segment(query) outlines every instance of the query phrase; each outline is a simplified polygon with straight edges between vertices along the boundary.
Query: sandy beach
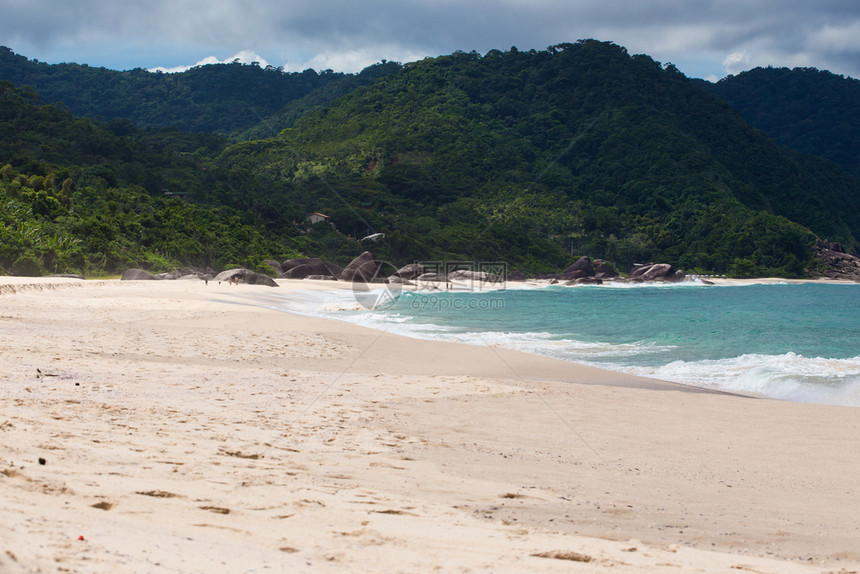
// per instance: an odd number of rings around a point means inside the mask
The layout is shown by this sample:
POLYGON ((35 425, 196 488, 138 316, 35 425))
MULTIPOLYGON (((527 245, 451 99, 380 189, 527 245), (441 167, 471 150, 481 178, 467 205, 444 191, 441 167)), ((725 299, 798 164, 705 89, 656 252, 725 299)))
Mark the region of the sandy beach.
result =
POLYGON ((844 573, 860 571, 860 412, 855 408, 790 403, 710 392, 672 383, 634 377, 503 349, 406 338, 345 323, 269 310, 273 292, 343 288, 344 284, 280 280, 278 288, 183 281, 92 281, 0 277, 0 573, 39 572, 115 573, 120 572, 671 572, 844 573))

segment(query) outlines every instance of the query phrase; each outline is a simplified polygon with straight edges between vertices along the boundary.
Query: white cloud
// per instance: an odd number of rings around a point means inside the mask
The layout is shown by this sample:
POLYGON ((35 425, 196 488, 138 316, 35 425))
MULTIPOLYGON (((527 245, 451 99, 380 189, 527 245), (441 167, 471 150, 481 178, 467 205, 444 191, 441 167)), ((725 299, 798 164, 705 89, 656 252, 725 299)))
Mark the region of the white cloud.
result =
POLYGON ((736 74, 755 67, 769 67, 767 66, 792 68, 799 67, 816 67, 822 69, 827 69, 826 60, 820 55, 801 47, 801 51, 785 51, 771 44, 761 43, 751 43, 740 51, 729 53, 723 60, 724 71, 728 74, 736 74))
POLYGON ((548 45, 590 38, 611 41, 664 62, 709 61, 713 65, 696 68, 736 73, 755 65, 810 65, 855 76, 860 75, 860 3, 855 0, 820 0, 814 3, 797 0, 637 0, 471 0, 467 2, 414 0, 263 0, 139 0, 131 4, 105 0, 0 0, 0 42, 27 56, 51 62, 67 61, 127 68, 160 66, 173 72, 206 55, 231 53, 241 47, 251 46, 277 66, 355 71, 382 59, 406 61, 463 50, 485 52, 490 49, 545 49, 548 45))
POLYGON ((811 33, 809 42, 810 46, 820 50, 835 49, 854 52, 860 52, 860 21, 854 21, 847 24, 837 25, 827 25, 811 33))
POLYGON ((396 61, 404 63, 418 60, 430 55, 426 53, 404 50, 392 46, 379 48, 355 50, 321 52, 306 60, 300 61, 289 61, 284 65, 284 69, 290 71, 302 71, 309 68, 317 70, 329 69, 341 72, 354 73, 383 60, 396 61))
POLYGON ((751 67, 750 64, 750 58, 746 51, 740 51, 738 52, 732 52, 725 57, 722 64, 727 73, 732 74, 738 73, 751 67))
POLYGON ((206 57, 193 65, 172 67, 168 68, 164 67, 157 67, 151 68, 147 71, 153 72, 172 73, 179 73, 195 67, 213 64, 225 64, 235 62, 246 64, 258 63, 262 67, 266 67, 270 65, 266 60, 251 50, 243 50, 230 58, 219 60, 213 56, 206 57))

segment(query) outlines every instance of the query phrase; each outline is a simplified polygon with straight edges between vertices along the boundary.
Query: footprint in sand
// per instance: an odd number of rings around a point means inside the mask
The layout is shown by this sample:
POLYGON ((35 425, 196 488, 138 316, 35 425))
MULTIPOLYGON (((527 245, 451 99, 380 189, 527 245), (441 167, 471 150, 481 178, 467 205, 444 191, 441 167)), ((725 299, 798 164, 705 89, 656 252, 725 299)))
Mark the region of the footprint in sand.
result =
POLYGON ((546 558, 579 562, 587 563, 593 560, 591 556, 571 551, 550 551, 546 552, 530 554, 534 557, 546 558))
POLYGON ((233 451, 222 449, 218 453, 225 456, 229 456, 246 459, 257 460, 263 458, 263 455, 256 453, 244 453, 240 451, 233 451))
POLYGON ((370 512, 391 515, 420 516, 415 513, 397 509, 387 509, 385 510, 375 510, 370 512))
POLYGON ((228 508, 213 506, 201 506, 198 508, 205 510, 215 513, 220 514, 230 514, 231 510, 228 508))
POLYGON ((179 495, 170 492, 158 490, 153 490, 149 491, 137 491, 136 494, 154 497, 161 498, 167 498, 178 497, 179 495))

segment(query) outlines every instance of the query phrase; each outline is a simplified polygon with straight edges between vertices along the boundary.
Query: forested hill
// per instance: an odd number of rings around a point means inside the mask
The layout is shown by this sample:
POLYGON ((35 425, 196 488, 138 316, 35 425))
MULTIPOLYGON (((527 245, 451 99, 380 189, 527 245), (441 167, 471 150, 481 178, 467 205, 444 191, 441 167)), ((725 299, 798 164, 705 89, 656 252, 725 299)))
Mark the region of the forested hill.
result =
MULTIPOLYGON (((126 119, 139 127, 171 127, 185 131, 229 134, 233 139, 246 140, 271 137, 306 113, 320 109, 353 90, 400 70, 400 63, 382 61, 356 74, 309 70, 299 73, 286 73, 279 69, 238 63, 205 65, 174 74, 155 73, 140 69, 117 71, 71 63, 53 65, 28 59, 0 45, 0 80, 34 88, 47 103, 61 102, 76 115, 106 120, 126 119)), ((696 85, 730 103, 750 124, 764 131, 785 146, 833 161, 855 176, 860 176, 860 81, 809 68, 758 68, 724 79, 715 84, 693 79, 696 85)))
MULTIPOLYGON (((225 207, 196 200, 222 184, 211 161, 225 145, 225 139, 213 134, 191 134, 165 128, 140 130, 123 119, 100 125, 88 119, 75 117, 66 109, 43 104, 34 90, 0 82, 0 274, 84 273, 90 276, 121 272, 131 266, 166 272, 180 266, 259 266, 265 257, 302 254, 295 227, 270 227, 253 211, 225 207)), ((307 251, 318 250, 311 240, 304 241, 307 251)))
POLYGON ((663 67, 646 56, 631 56, 620 46, 591 40, 528 52, 459 53, 406 65, 401 73, 354 92, 322 111, 304 117, 277 138, 233 146, 219 161, 225 168, 246 170, 274 180, 290 182, 294 196, 332 216, 340 230, 369 229, 389 233, 395 254, 426 258, 450 256, 509 261, 532 268, 557 265, 578 252, 606 258, 625 266, 643 260, 665 259, 686 268, 753 274, 768 272, 796 275, 807 258, 812 233, 857 248, 860 234, 860 183, 833 165, 783 148, 749 125, 728 104, 701 90, 671 66, 663 67))
MULTIPOLYGON (((511 268, 533 273, 559 271, 580 255, 606 259, 625 272, 636 262, 663 261, 691 272, 712 272, 743 276, 801 276, 812 263, 812 245, 817 235, 856 250, 860 245, 860 182, 830 162, 790 151, 749 125, 729 104, 701 89, 676 70, 613 44, 590 40, 527 52, 458 53, 409 64, 381 64, 367 73, 374 78, 363 86, 337 86, 337 79, 282 104, 263 124, 246 128, 249 138, 280 132, 277 136, 228 145, 225 137, 159 128, 141 129, 128 120, 94 121, 73 116, 68 108, 44 104, 33 89, 0 84, 0 270, 115 272, 134 265, 160 271, 172 265, 241 265, 264 270, 263 260, 318 255, 342 264, 367 248, 380 258, 399 265, 417 260, 504 261, 511 268), (305 221, 311 212, 324 212, 333 225, 305 221), (372 233, 385 233, 384 241, 361 240, 372 233)), ((252 66, 221 66, 214 73, 282 74, 252 66)))
POLYGON ((748 122, 767 133, 784 145, 811 154, 831 160, 856 176, 860 176, 860 80, 844 77, 810 68, 758 68, 724 79, 715 84, 701 82, 701 87, 720 97, 737 109, 748 122))
POLYGON ((389 62, 372 66, 357 74, 334 73, 330 70, 319 72, 310 69, 303 72, 286 73, 279 69, 236 63, 198 66, 181 73, 168 74, 143 70, 116 71, 72 63, 52 65, 28 59, 0 46, 0 80, 34 88, 46 103, 62 102, 75 115, 107 120, 125 119, 140 127, 170 127, 191 132, 240 133, 262 124, 271 130, 286 127, 295 114, 290 114, 290 103, 304 101, 302 109, 315 109, 359 86, 366 85, 381 76, 399 70, 399 64, 389 62))

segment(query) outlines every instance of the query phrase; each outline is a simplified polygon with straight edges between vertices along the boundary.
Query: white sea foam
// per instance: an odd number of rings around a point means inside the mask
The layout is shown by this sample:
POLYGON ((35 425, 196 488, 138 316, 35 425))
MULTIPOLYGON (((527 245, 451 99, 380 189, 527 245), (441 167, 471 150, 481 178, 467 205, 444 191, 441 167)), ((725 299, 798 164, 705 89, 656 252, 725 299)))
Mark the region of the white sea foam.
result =
POLYGON ((705 287, 714 285, 706 283, 700 279, 696 278, 690 280, 670 283, 650 282, 643 282, 639 283, 631 282, 614 282, 610 281, 595 287, 602 288, 625 289, 679 289, 705 287))
POLYGON ((802 402, 860 406, 860 357, 844 359, 809 358, 793 353, 777 355, 765 355, 753 354, 719 360, 687 361, 675 361, 660 367, 616 367, 620 370, 633 374, 731 391, 802 402))
POLYGON ((355 301, 349 302, 338 301, 336 302, 330 302, 324 303, 319 306, 319 310, 326 312, 358 311, 365 309, 361 304, 355 301))
POLYGON ((425 322, 420 318, 391 311, 385 312, 364 312, 349 290, 321 292, 292 292, 288 298, 284 298, 282 308, 297 313, 341 320, 376 329, 416 338, 452 341, 470 344, 505 347, 637 375, 699 386, 801 402, 860 406, 860 356, 846 359, 807 357, 794 353, 777 355, 749 354, 727 359, 692 361, 675 360, 660 366, 640 366, 645 363, 658 363, 661 355, 670 358, 676 347, 645 342, 614 344, 579 340, 575 334, 555 334, 547 332, 516 333, 500 331, 469 331, 464 328, 425 322))
MULTIPOLYGON (((550 333, 516 333, 492 331, 480 331, 482 332, 448 333, 443 335, 445 339, 470 344, 505 347, 571 361, 580 362, 608 357, 627 357, 667 352, 673 347, 640 342, 613 345, 608 343, 583 341, 572 338, 560 338, 550 333)), ((439 336, 431 338, 442 338, 439 336)))

